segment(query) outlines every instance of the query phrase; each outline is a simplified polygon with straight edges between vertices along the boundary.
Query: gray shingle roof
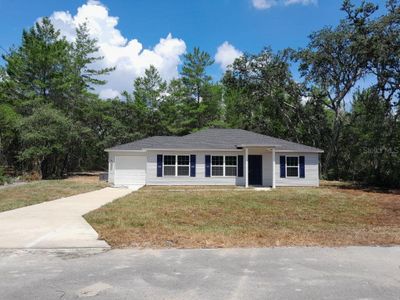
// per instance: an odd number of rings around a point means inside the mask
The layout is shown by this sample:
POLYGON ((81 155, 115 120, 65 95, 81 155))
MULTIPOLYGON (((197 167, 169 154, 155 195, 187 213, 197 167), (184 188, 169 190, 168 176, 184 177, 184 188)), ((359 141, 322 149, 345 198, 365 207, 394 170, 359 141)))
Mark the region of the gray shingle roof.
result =
POLYGON ((209 150, 216 149, 223 150, 221 149, 231 150, 243 146, 267 146, 274 147, 278 150, 283 150, 305 152, 323 152, 323 150, 317 148, 304 145, 244 130, 238 129, 206 129, 180 137, 174 136, 155 136, 147 138, 130 143, 116 146, 106 150, 113 150, 111 151, 124 150, 169 149, 198 149, 200 150, 205 149, 209 150))

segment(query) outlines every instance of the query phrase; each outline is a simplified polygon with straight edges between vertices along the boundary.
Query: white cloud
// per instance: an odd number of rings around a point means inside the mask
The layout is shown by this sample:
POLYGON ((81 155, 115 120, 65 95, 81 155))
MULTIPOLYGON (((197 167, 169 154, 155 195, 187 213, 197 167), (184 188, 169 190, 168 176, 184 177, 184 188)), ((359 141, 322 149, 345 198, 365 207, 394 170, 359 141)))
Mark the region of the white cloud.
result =
POLYGON ((318 0, 285 0, 283 4, 287 6, 296 4, 307 5, 314 5, 318 4, 318 0))
POLYGON ((277 1, 275 0, 252 0, 252 4, 254 7, 255 8, 259 10, 263 10, 268 9, 276 5, 277 3, 277 1))
POLYGON ((96 68, 113 67, 117 69, 105 78, 108 84, 95 88, 102 98, 113 97, 117 96, 124 90, 132 90, 134 79, 144 74, 145 69, 152 65, 156 67, 164 79, 169 80, 178 76, 178 65, 181 63, 180 56, 186 52, 186 45, 183 40, 175 38, 170 34, 166 37, 160 39, 159 43, 152 48, 144 49, 142 44, 136 39, 129 40, 121 34, 117 28, 118 22, 118 17, 110 16, 107 8, 98 1, 90 0, 78 8, 76 15, 72 15, 67 11, 58 11, 53 13, 50 18, 57 29, 71 41, 75 39, 75 29, 81 24, 86 22, 90 35, 98 40, 99 51, 99 55, 104 57, 104 59, 95 63, 96 68))
POLYGON ((99 92, 100 99, 101 98, 105 99, 110 98, 114 98, 120 96, 120 92, 116 90, 114 90, 110 88, 101 88, 99 92))
POLYGON ((302 96, 301 99, 301 103, 304 105, 308 103, 311 99, 311 97, 307 96, 302 96))
POLYGON ((316 5, 318 4, 318 0, 251 0, 252 2, 253 7, 259 10, 264 10, 274 7, 272 6, 282 5, 287 6, 291 5, 300 4, 305 6, 310 5, 316 5))
POLYGON ((216 63, 220 64, 221 67, 223 71, 225 71, 229 65, 233 63, 235 59, 243 55, 243 53, 237 49, 232 45, 228 42, 226 41, 218 47, 217 52, 215 56, 215 59, 216 63))

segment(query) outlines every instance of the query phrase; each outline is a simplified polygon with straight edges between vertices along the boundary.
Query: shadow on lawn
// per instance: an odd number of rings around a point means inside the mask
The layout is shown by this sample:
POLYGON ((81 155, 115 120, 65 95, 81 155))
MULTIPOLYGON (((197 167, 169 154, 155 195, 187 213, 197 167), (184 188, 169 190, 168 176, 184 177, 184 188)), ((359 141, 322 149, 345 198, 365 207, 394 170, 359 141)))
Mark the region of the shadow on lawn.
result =
POLYGON ((321 187, 332 188, 347 190, 349 191, 354 190, 363 191, 361 192, 380 193, 385 194, 400 195, 400 189, 393 189, 382 187, 374 186, 370 186, 362 183, 356 182, 351 182, 333 181, 321 180, 320 183, 321 187))

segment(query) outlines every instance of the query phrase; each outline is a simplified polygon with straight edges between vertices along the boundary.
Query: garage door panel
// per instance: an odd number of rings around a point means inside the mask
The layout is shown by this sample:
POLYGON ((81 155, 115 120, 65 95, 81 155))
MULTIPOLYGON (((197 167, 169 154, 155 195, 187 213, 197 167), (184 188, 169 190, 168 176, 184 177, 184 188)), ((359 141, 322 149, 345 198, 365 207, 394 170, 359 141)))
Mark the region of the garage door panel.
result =
POLYGON ((117 185, 141 185, 145 184, 146 170, 146 156, 116 156, 115 183, 117 185))

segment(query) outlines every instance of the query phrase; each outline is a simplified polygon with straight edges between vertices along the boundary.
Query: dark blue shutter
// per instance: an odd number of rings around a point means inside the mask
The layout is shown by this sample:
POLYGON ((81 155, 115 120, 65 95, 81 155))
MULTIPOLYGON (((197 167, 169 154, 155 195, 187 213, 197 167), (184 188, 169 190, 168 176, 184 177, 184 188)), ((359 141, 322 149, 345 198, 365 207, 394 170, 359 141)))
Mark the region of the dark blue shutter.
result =
POLYGON ((285 156, 280 156, 280 176, 281 178, 285 178, 286 176, 286 168, 285 163, 286 165, 285 156))
POLYGON ((299 158, 300 174, 300 178, 305 178, 305 158, 304 156, 300 156, 299 158))
POLYGON ((238 177, 243 177, 243 155, 239 155, 238 158, 238 177))
POLYGON ((163 174, 162 169, 163 159, 163 155, 159 154, 157 156, 157 177, 162 177, 162 172, 163 174))
POLYGON ((210 177, 211 172, 209 171, 211 171, 210 168, 211 159, 210 155, 205 155, 205 177, 210 177))
POLYGON ((190 155, 190 175, 191 177, 195 177, 196 175, 196 155, 190 155))

